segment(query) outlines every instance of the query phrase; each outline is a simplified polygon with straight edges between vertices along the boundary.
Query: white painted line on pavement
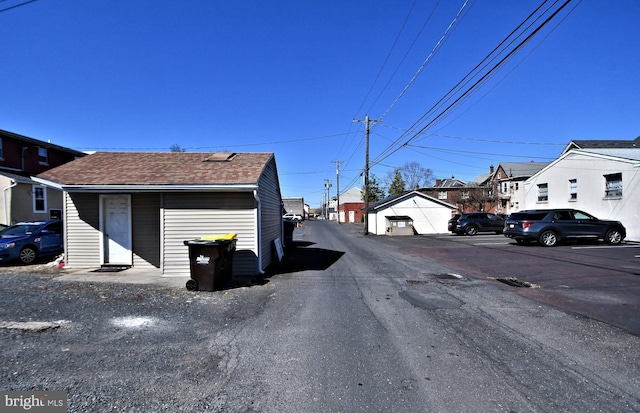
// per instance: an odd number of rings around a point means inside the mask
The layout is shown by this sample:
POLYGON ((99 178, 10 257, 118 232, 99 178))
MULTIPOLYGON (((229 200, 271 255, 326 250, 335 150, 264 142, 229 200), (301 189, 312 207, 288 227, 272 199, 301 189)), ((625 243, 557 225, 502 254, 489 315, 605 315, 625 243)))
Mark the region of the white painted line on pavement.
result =
POLYGON ((575 246, 571 248, 573 249, 602 249, 623 248, 640 248, 640 245, 601 245, 597 246, 575 246))
POLYGON ((473 245, 481 246, 484 245, 508 245, 511 243, 507 241, 505 242, 498 242, 488 243, 490 242, 482 243, 474 243, 473 245))

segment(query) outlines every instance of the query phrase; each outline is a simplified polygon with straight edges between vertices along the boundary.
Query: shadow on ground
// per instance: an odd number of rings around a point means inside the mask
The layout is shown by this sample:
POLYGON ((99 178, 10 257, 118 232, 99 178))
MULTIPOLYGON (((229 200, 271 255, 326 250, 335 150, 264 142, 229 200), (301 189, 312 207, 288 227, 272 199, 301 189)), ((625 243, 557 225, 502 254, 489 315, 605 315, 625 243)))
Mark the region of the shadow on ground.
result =
POLYGON ((269 282, 269 278, 275 275, 311 270, 325 270, 341 258, 344 252, 311 247, 316 243, 304 241, 293 241, 284 248, 284 255, 282 261, 274 263, 268 270, 264 276, 235 276, 221 288, 223 290, 264 285, 269 282))
POLYGON ((285 247, 284 252, 284 256, 281 262, 272 269, 270 275, 282 274, 310 270, 325 270, 341 258, 344 252, 311 247, 315 243, 303 241, 294 241, 285 247))

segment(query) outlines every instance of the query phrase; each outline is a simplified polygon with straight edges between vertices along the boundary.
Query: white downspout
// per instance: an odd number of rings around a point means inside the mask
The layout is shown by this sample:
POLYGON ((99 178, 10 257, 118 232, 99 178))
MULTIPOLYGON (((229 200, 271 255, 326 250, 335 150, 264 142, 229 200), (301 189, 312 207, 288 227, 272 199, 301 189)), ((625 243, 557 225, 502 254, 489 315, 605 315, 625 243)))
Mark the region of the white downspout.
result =
POLYGON ((257 221, 257 241, 258 255, 257 253, 258 259, 258 266, 257 270, 259 275, 264 275, 265 273, 262 268, 262 246, 261 231, 262 233, 261 224, 261 202, 256 189, 252 192, 257 203, 256 217, 257 221))
POLYGON ((7 201, 7 191, 12 188, 16 186, 17 186, 17 182, 13 180, 12 181, 13 183, 9 186, 3 189, 3 193, 4 211, 4 217, 5 223, 6 225, 10 225, 8 216, 7 201))

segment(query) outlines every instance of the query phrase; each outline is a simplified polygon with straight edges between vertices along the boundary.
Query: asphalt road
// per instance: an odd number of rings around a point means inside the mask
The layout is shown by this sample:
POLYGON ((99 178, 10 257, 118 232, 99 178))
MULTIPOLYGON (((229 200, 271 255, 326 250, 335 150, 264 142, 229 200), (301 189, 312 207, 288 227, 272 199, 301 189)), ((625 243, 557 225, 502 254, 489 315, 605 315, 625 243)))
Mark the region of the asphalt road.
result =
POLYGON ((618 327, 640 337, 640 244, 631 242, 611 246, 601 242, 565 243, 557 247, 547 248, 536 245, 522 246, 501 235, 484 234, 471 237, 467 236, 444 235, 415 237, 411 239, 394 240, 394 243, 401 244, 410 252, 451 267, 469 276, 485 280, 514 278, 532 284, 539 288, 520 288, 517 293, 576 314, 580 314, 618 327))
MULTIPOLYGON (((229 289, 210 293, 158 286, 57 281, 56 274, 3 273, 0 269, 0 337, 0 390, 67 390, 71 412, 93 411, 346 412, 557 412, 640 412, 640 338, 617 327, 544 304, 479 273, 468 273, 425 256, 425 250, 438 247, 421 244, 421 239, 362 236, 360 227, 313 220, 294 231, 295 246, 286 249, 287 257, 280 270, 262 282, 235 279, 229 289), (7 322, 54 321, 58 327, 35 332, 9 328, 7 322)), ((468 243, 452 248, 473 249, 468 243)))

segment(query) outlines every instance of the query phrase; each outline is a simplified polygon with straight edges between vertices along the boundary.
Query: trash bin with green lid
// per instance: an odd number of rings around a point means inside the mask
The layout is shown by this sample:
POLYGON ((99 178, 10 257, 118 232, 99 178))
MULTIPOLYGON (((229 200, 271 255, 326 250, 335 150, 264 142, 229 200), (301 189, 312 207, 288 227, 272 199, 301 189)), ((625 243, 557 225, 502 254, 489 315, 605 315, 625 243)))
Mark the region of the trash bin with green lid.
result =
POLYGON ((232 277, 232 263, 236 245, 237 234, 233 233, 223 234, 224 235, 207 236, 192 240, 185 240, 183 244, 189 247, 190 274, 190 279, 186 284, 187 289, 193 291, 212 291, 223 288, 232 277))

